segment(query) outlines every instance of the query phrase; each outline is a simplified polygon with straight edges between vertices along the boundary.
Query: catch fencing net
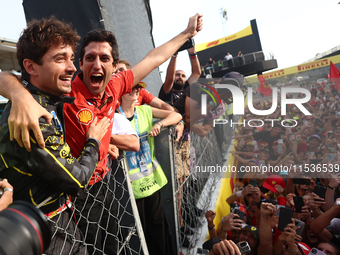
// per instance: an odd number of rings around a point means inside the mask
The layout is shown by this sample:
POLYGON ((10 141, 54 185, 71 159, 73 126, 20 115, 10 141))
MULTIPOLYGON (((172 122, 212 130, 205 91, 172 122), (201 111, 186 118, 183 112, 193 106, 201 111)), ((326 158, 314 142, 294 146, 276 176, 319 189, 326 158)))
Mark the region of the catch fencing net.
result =
POLYGON ((143 250, 146 247, 142 240, 144 237, 139 223, 138 212, 136 208, 135 201, 125 167, 125 161, 122 155, 116 160, 112 161, 111 170, 105 178, 88 187, 83 195, 73 199, 65 211, 49 219, 49 223, 53 231, 53 236, 63 237, 57 242, 52 242, 46 254, 125 254, 129 255, 146 254, 143 250))
MULTIPOLYGON (((172 146, 173 148, 174 169, 173 182, 175 183, 174 198, 177 209, 175 211, 177 222, 177 237, 178 251, 184 254, 196 254, 194 247, 203 245, 198 243, 202 235, 202 226, 206 224, 205 213, 207 210, 211 210, 210 205, 213 198, 213 194, 224 173, 217 171, 217 168, 223 166, 225 162, 225 158, 232 139, 232 128, 228 125, 217 125, 211 129, 207 135, 201 137, 190 131, 189 157, 190 167, 189 173, 184 170, 188 165, 182 151, 186 149, 187 145, 182 140, 178 143, 173 142, 172 146)), ((228 115, 223 115, 222 118, 228 118, 228 115)))
MULTIPOLYGON (((122 154, 117 160, 112 160, 111 171, 101 180, 97 181, 94 185, 88 186, 83 195, 72 199, 64 211, 47 220, 53 231, 53 237, 59 236, 58 241, 52 242, 46 254, 125 254, 129 255, 148 254, 146 244, 128 174, 124 157, 122 154)), ((162 134, 155 138, 156 150, 166 159, 160 159, 161 164, 167 175, 169 183, 163 189, 169 189, 170 196, 162 195, 163 203, 173 236, 173 242, 177 247, 177 253, 193 254, 193 249, 201 238, 205 212, 209 209, 212 195, 221 176, 211 171, 201 171, 206 167, 218 164, 222 165, 226 151, 230 144, 233 129, 226 125, 221 125, 211 130, 204 138, 192 133, 189 143, 181 140, 175 143, 175 127, 163 129, 162 134)))

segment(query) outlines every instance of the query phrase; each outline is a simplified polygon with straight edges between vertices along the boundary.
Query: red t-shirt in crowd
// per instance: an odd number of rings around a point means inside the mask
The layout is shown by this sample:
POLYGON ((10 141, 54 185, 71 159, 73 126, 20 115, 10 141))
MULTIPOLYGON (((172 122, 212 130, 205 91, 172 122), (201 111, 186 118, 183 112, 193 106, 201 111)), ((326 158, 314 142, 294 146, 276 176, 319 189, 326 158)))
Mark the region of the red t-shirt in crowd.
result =
MULTIPOLYGON (((135 106, 139 106, 145 104, 146 104, 150 105, 151 101, 155 98, 150 92, 143 88, 140 91, 138 99, 135 102, 135 106)), ((117 101, 117 109, 120 105, 120 101, 117 101)))
POLYGON ((150 104, 150 102, 156 97, 154 96, 150 93, 150 92, 143 88, 140 91, 139 96, 136 102, 135 101, 135 106, 139 106, 145 104, 151 105, 150 104))

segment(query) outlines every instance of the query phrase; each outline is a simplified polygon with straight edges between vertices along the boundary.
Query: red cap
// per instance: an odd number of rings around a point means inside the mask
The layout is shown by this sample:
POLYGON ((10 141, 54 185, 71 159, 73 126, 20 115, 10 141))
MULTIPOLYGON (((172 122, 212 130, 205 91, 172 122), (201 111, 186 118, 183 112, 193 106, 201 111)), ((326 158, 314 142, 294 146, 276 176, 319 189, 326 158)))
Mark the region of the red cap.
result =
POLYGON ((268 148, 269 144, 267 142, 263 141, 259 141, 258 144, 265 144, 268 148))
POLYGON ((285 188, 285 182, 282 177, 281 177, 278 175, 272 175, 268 177, 263 184, 263 188, 264 187, 271 191, 275 193, 277 193, 277 190, 275 189, 275 185, 279 185, 283 188, 285 188))

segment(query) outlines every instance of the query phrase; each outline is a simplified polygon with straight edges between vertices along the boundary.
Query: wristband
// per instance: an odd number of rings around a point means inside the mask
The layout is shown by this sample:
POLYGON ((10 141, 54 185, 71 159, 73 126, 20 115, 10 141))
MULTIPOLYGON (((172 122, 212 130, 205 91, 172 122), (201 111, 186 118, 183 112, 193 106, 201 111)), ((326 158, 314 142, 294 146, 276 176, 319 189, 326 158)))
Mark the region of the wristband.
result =
POLYGON ((239 198, 243 198, 244 197, 242 193, 242 190, 238 191, 234 194, 239 198))
POLYGON ((211 101, 209 101, 209 105, 210 104, 214 107, 215 107, 214 103, 211 101))
POLYGON ((298 247, 295 243, 296 247, 297 248, 293 251, 290 250, 288 246, 287 248, 287 252, 290 253, 294 253, 298 251, 298 247))
POLYGON ((174 54, 174 55, 171 56, 174 58, 176 58, 178 56, 174 54))
POLYGON ((156 124, 160 125, 161 129, 163 127, 163 123, 161 121, 156 123, 156 124))
POLYGON ((325 144, 324 145, 328 147, 330 145, 325 144))
POLYGON ((301 140, 295 139, 296 142, 299 142, 301 140))
POLYGON ((197 56, 197 54, 195 53, 193 54, 189 54, 190 58, 191 59, 195 59, 197 56))
POLYGON ((328 188, 334 191, 335 191, 336 188, 332 188, 332 187, 328 185, 328 188))
POLYGON ((182 120, 180 120, 181 124, 182 122, 184 126, 185 124, 186 123, 182 120))
POLYGON ((9 188, 5 188, 4 191, 5 193, 5 191, 9 191, 13 193, 14 192, 13 189, 9 188))
POLYGON ((212 225, 214 226, 210 228, 208 224, 208 229, 211 230, 215 228, 215 225, 212 225))

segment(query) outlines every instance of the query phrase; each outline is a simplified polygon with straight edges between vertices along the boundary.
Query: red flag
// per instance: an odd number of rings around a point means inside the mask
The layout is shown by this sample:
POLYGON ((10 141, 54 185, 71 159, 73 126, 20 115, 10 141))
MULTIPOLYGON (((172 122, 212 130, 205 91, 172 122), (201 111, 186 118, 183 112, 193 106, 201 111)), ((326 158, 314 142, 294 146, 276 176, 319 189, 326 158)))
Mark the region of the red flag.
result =
POLYGON ((267 97, 269 97, 272 93, 272 89, 268 86, 266 81, 263 77, 263 76, 258 75, 258 78, 260 82, 260 85, 258 89, 256 90, 260 93, 266 96, 267 97))
POLYGON ((330 61, 330 82, 334 82, 335 83, 335 87, 340 93, 340 78, 339 71, 335 65, 334 65, 332 61, 330 61))

